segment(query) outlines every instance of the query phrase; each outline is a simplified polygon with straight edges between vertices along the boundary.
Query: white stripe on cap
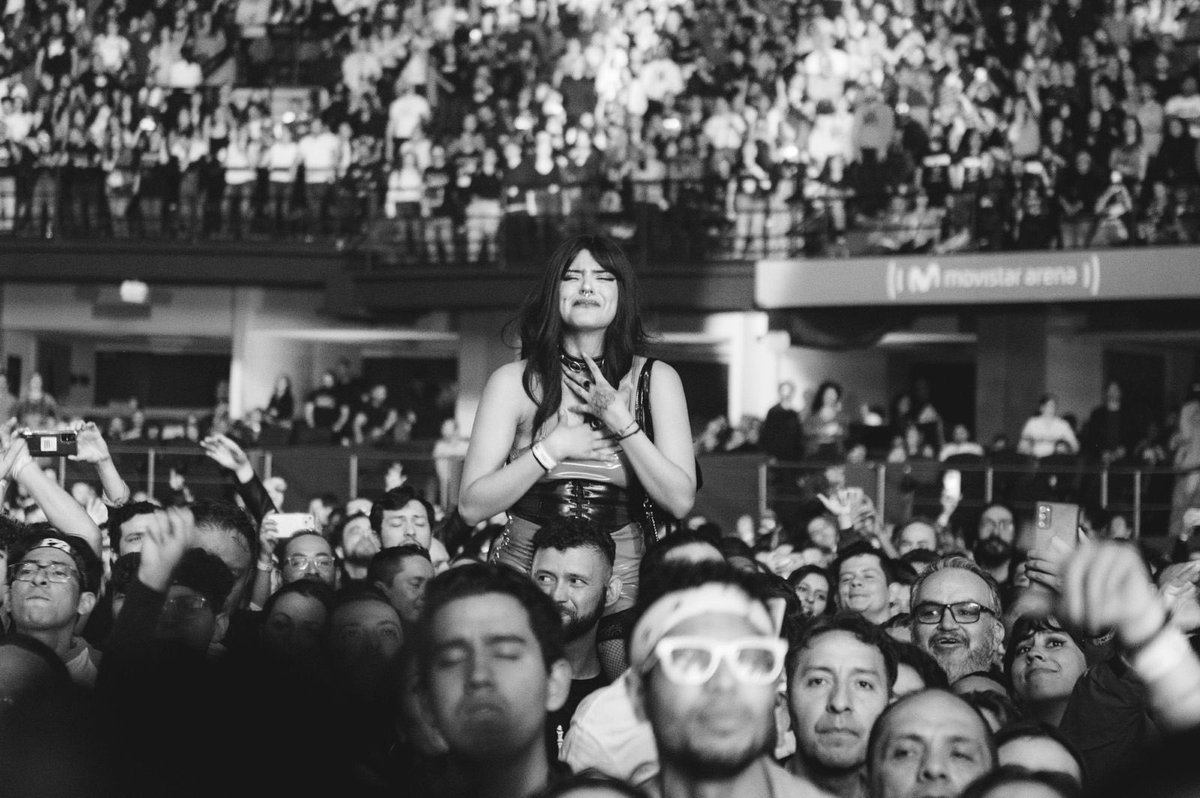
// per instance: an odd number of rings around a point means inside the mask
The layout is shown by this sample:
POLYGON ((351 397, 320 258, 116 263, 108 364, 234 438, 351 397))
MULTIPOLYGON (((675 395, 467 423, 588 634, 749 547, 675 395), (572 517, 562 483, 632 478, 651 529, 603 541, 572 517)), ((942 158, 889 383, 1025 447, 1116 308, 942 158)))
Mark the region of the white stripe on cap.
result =
POLYGON ((38 548, 47 547, 54 548, 64 552, 74 557, 76 553, 67 541, 56 538, 45 538, 30 548, 30 550, 38 548))

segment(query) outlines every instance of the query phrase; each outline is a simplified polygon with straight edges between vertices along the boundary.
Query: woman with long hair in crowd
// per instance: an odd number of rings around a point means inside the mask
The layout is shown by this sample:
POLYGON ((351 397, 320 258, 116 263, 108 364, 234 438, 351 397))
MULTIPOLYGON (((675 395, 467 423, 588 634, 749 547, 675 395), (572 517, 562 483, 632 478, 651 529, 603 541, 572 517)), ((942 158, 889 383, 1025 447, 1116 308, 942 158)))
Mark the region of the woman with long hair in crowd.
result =
POLYGON ((608 237, 584 235, 567 239, 551 256, 540 286, 524 302, 514 322, 520 337, 520 360, 500 367, 489 378, 478 408, 464 464, 458 512, 472 526, 507 511, 505 530, 489 558, 527 573, 533 560, 533 535, 549 519, 566 516, 585 518, 609 531, 617 547, 614 573, 622 579, 621 595, 605 614, 630 609, 636 596, 638 566, 647 543, 656 540, 659 519, 647 517, 650 506, 663 517, 682 518, 693 508, 697 481, 687 406, 680 378, 670 365, 644 356, 648 336, 639 313, 639 292, 635 273, 623 252, 608 237))

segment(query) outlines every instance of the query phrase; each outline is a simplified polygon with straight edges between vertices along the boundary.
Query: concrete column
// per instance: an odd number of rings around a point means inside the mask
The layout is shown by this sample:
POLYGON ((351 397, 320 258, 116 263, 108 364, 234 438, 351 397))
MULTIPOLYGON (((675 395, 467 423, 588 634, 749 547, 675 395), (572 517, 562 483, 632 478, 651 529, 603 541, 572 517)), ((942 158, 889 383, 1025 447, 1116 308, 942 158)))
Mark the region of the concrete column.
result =
POLYGON ((503 326, 512 318, 513 310, 499 311, 464 311, 458 315, 459 351, 458 373, 459 389, 456 407, 456 418, 463 433, 469 434, 473 426, 475 413, 484 387, 488 378, 495 369, 517 358, 517 352, 502 341, 503 326))
POLYGON ((978 440, 986 446, 994 434, 1005 431, 1015 447, 1025 420, 1035 412, 1038 398, 1047 388, 1047 312, 1046 308, 1010 309, 1001 308, 993 311, 980 311, 977 323, 977 386, 975 427, 978 440))

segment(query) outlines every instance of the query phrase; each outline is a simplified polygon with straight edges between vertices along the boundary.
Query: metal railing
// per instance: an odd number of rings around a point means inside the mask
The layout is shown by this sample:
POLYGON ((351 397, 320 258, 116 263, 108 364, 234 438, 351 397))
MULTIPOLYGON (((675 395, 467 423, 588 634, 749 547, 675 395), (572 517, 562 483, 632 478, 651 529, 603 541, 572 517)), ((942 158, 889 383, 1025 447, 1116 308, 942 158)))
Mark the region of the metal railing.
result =
MULTIPOLYGON (((882 519, 902 520, 914 514, 939 515, 942 475, 951 469, 962 472, 961 511, 978 511, 993 501, 1003 501, 1024 517, 1031 517, 1037 500, 1072 501, 1127 515, 1136 537, 1165 533, 1177 476, 1185 472, 1169 467, 1100 466, 1078 463, 1031 461, 1022 464, 911 462, 903 463, 872 462, 845 466, 846 482, 862 487, 882 519)), ((292 446, 248 450, 258 474, 265 479, 276 475, 287 481, 287 508, 302 509, 313 496, 332 493, 343 501, 356 497, 372 498, 382 494, 390 467, 401 463, 407 481, 434 502, 448 508, 457 501, 462 458, 433 458, 430 444, 414 444, 407 448, 381 449, 368 447, 292 446)), ((709 480, 698 496, 697 511, 712 517, 708 507, 737 507, 739 513, 756 511, 760 517, 770 510, 783 517, 794 516, 814 500, 823 473, 833 463, 779 462, 769 458, 736 458, 725 455, 700 455, 700 463, 706 472, 722 474, 721 479, 709 480), (741 478, 728 478, 732 467, 741 478)), ((232 497, 233 477, 210 460, 196 444, 153 447, 113 446, 114 461, 131 488, 166 502, 172 494, 172 472, 181 476, 194 496, 232 497)), ((60 459, 52 462, 64 487, 81 480, 97 486, 94 470, 86 464, 60 459)))

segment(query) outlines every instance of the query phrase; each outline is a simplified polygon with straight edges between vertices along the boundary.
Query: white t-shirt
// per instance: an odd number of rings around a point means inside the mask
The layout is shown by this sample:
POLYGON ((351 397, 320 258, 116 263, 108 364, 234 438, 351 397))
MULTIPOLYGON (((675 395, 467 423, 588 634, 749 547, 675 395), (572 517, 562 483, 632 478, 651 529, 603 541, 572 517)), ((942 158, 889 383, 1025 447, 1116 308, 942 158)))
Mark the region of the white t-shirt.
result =
POLYGON ((391 135, 396 138, 407 139, 412 138, 416 131, 431 114, 431 107, 425 98, 415 93, 407 93, 396 98, 391 104, 388 112, 391 135))
POLYGON ((1064 420, 1058 417, 1047 418, 1037 415, 1029 418, 1022 429, 1019 450, 1038 458, 1046 457, 1054 453, 1056 443, 1064 439, 1069 445, 1073 453, 1078 451, 1079 445, 1071 426, 1064 420))
POLYGON ((317 135, 305 135, 298 143, 299 156, 305 167, 305 183, 310 184, 330 183, 334 179, 336 170, 339 164, 340 142, 337 136, 331 132, 325 131, 317 135))

